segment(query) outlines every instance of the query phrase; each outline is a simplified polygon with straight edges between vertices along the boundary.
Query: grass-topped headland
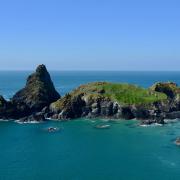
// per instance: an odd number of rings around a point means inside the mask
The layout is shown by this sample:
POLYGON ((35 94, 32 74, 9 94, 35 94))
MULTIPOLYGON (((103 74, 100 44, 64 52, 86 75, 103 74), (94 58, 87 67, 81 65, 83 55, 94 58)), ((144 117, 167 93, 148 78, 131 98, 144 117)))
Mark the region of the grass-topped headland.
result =
POLYGON ((94 83, 90 83, 83 85, 80 86, 62 98, 52 104, 51 107, 62 109, 65 107, 67 108, 72 105, 71 104, 71 103, 76 101, 76 103, 79 96, 83 96, 83 98, 86 102, 90 103, 103 101, 105 100, 109 100, 117 103, 123 105, 146 105, 154 103, 154 102, 163 101, 167 99, 167 95, 161 92, 158 92, 152 89, 147 89, 131 84, 120 83, 102 82, 92 82, 94 83))
POLYGON ((155 91, 151 88, 147 89, 140 87, 136 85, 128 84, 117 83, 105 82, 95 82, 82 85, 75 89, 74 90, 50 105, 50 110, 55 113, 51 118, 58 119, 73 119, 81 117, 93 118, 96 117, 103 117, 131 119, 136 118, 153 118, 158 110, 155 104, 159 104, 159 105, 167 103, 168 97, 165 93, 155 91), (160 103, 154 103, 158 101, 160 103))
POLYGON ((167 98, 166 94, 159 92, 157 92, 151 89, 147 89, 140 87, 136 85, 119 83, 101 82, 92 82, 94 83, 89 83, 85 85, 82 85, 70 93, 70 95, 74 97, 75 96, 80 94, 84 94, 86 96, 90 98, 108 98, 119 103, 128 105, 131 104, 146 104, 164 100, 168 99, 167 98))

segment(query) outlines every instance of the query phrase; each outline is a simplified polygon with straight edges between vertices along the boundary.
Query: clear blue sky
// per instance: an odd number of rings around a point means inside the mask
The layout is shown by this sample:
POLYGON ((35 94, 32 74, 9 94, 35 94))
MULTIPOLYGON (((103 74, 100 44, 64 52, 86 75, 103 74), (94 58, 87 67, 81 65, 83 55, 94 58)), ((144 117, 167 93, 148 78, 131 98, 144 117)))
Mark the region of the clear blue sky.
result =
POLYGON ((180 0, 0 0, 0 70, 11 69, 34 69, 37 64, 46 64, 49 69, 64 70, 180 70, 180 0))

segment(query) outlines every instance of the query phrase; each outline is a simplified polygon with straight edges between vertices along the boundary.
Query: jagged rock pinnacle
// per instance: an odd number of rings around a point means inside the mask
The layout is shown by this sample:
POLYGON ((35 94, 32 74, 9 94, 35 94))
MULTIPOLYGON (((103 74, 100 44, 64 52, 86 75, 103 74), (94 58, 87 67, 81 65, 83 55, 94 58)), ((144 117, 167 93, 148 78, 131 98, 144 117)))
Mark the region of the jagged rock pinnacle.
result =
POLYGON ((27 78, 26 86, 15 94, 12 99, 13 102, 16 103, 23 103, 28 106, 28 107, 34 111, 38 111, 42 109, 44 107, 49 105, 50 103, 55 101, 60 98, 60 96, 58 92, 56 91, 52 81, 50 75, 47 70, 45 65, 41 64, 43 65, 39 65, 36 69, 36 71, 27 78))

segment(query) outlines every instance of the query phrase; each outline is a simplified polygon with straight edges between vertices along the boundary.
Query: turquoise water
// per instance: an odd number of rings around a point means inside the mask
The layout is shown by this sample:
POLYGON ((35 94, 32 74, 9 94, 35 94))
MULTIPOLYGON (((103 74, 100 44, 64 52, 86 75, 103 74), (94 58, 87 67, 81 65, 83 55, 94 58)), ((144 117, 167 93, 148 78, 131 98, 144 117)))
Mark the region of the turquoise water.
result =
MULTIPOLYGON (((74 121, 64 122, 49 121, 49 122, 38 124, 18 124, 14 122, 0 122, 0 180, 38 180, 40 179, 47 180, 51 179, 56 180, 90 180, 94 179, 103 180, 145 180, 158 180, 162 178, 164 180, 180 180, 180 148, 173 144, 175 137, 180 136, 180 122, 174 123, 164 126, 142 127, 138 126, 138 121, 126 121, 122 120, 117 123, 110 123, 111 129, 95 129, 94 126, 103 120, 92 121, 92 120, 79 119, 74 121), (56 126, 62 129, 58 132, 54 133, 47 133, 46 128, 50 126, 56 126)), ((116 82, 132 82, 147 87, 157 81, 173 80, 180 84, 180 73, 176 72, 96 72, 52 72, 52 77, 58 90, 63 94, 80 84, 97 80, 106 80, 116 82)), ((0 72, 0 91, 6 98, 10 98, 12 94, 22 87, 25 82, 25 77, 30 72, 0 72)))

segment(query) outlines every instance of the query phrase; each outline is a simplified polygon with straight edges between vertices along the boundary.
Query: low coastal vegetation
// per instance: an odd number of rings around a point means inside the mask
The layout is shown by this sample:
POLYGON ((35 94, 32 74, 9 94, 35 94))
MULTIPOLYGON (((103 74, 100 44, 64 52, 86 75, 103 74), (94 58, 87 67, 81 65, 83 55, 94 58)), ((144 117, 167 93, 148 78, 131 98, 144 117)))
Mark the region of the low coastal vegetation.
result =
POLYGON ((123 105, 147 105, 156 102, 163 101, 167 100, 167 96, 165 93, 157 92, 151 89, 145 89, 136 85, 130 84, 103 82, 92 82, 94 83, 90 83, 83 85, 82 85, 70 93, 66 94, 64 98, 60 99, 51 105, 57 108, 63 108, 70 102, 72 97, 76 97, 80 95, 83 95, 85 99, 89 101, 107 99, 114 101, 123 105))
POLYGON ((74 93, 83 93, 91 95, 97 96, 100 94, 111 99, 111 100, 115 101, 119 103, 130 105, 131 104, 146 104, 155 102, 162 101, 167 99, 167 95, 163 93, 157 92, 151 89, 145 89, 136 85, 128 84, 113 83, 107 82, 96 82, 92 83, 88 83, 90 84, 80 86, 74 93))

